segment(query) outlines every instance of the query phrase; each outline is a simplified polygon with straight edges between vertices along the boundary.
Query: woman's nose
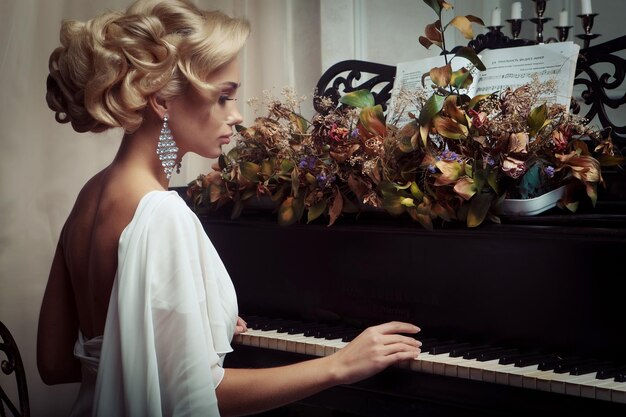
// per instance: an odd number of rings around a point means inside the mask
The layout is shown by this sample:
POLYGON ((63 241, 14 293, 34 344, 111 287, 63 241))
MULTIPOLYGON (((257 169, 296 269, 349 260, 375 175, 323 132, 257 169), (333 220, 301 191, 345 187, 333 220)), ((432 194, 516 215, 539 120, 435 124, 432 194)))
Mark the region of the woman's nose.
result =
POLYGON ((230 126, 234 126, 235 125, 240 124, 243 122, 243 118, 241 114, 238 109, 238 108, 234 107, 232 111, 230 113, 228 117, 227 122, 230 126))

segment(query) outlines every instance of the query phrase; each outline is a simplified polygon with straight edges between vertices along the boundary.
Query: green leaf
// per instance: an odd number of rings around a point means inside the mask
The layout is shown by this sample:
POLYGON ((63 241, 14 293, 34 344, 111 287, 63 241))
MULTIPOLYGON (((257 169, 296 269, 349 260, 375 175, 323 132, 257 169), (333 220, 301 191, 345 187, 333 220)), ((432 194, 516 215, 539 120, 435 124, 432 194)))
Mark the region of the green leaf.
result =
POLYGON ((287 197, 283 202, 279 208, 278 213, 278 221, 279 225, 283 226, 287 226, 292 224, 298 221, 302 216, 304 209, 304 204, 302 198, 287 197))
POLYGON ((460 89, 469 87, 473 82, 473 78, 470 72, 466 68, 462 68, 453 72, 451 75, 450 84, 452 84, 455 88, 460 89))
POLYGON ((477 95, 472 98, 469 103, 468 106, 469 109, 473 109, 479 102, 491 96, 491 94, 484 94, 480 95, 477 95))
POLYGON ((370 107, 375 105, 375 101, 373 95, 369 90, 365 89, 358 90, 348 93, 341 97, 340 102, 343 104, 358 108, 370 107))
POLYGON ((424 0, 425 5, 426 4, 434 10, 436 14, 437 14, 440 18, 442 9, 444 9, 448 10, 453 8, 453 6, 445 1, 446 0, 424 0))
POLYGON ((454 56, 457 57, 462 57, 470 61, 478 70, 483 71, 487 70, 485 66, 478 56, 473 48, 469 47, 462 47, 457 50, 454 56))
POLYGON ((308 128, 308 123, 306 119, 305 119, 301 116, 295 113, 290 113, 289 118, 293 125, 297 128, 299 133, 306 133, 308 128))
POLYGON ((445 101, 445 97, 435 94, 433 94, 426 102, 420 112, 418 119, 420 125, 424 125, 429 122, 440 112, 443 107, 445 101))
POLYGON ((243 176, 248 180, 254 183, 259 183, 259 178, 258 174, 261 169, 259 165, 252 162, 244 161, 240 163, 240 169, 243 176))
POLYGON ((327 206, 326 200, 322 200, 313 206, 309 208, 307 216, 307 223, 309 223, 313 221, 319 217, 326 210, 327 206))
POLYGON ((469 209, 466 222, 468 227, 476 227, 480 225, 484 220, 488 212, 491 205, 492 199, 492 195, 489 193, 481 193, 475 195, 470 201, 469 209))
POLYGON ((540 106, 532 109, 528 116, 527 122, 529 126, 530 130, 530 136, 532 137, 536 136, 539 131, 544 127, 547 121, 547 116, 548 116, 546 103, 545 103, 540 106))
POLYGON ((413 197, 419 201, 421 201, 423 198, 424 194, 420 189, 416 182, 411 182, 410 185, 410 191, 413 197))
POLYGON ((295 165, 294 165, 293 161, 292 161, 288 159, 284 159, 281 161, 280 168, 281 174, 286 174, 290 172, 293 169, 295 165))
POLYGON ((544 169, 546 165, 546 162, 541 160, 536 160, 530 164, 527 170, 521 178, 520 180, 519 187, 520 196, 524 199, 534 198, 546 193, 546 192, 550 191, 549 179, 545 173, 544 169))

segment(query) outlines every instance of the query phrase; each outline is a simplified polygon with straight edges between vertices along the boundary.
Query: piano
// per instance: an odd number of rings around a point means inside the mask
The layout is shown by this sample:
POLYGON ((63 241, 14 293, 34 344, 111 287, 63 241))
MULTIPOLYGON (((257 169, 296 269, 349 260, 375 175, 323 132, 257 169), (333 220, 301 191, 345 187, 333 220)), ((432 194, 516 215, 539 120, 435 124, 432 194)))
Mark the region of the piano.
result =
MULTIPOLYGON (((626 177, 622 170, 607 173, 607 188, 601 192, 596 208, 581 207, 575 215, 556 208, 535 217, 503 216, 501 225, 485 223, 472 230, 462 225, 444 224, 429 232, 410 220, 375 211, 342 216, 332 227, 327 227, 327 219, 284 227, 277 225, 275 213, 262 208, 244 210, 240 217, 231 221, 229 206, 199 217, 231 275, 238 294, 240 314, 248 321, 250 331, 234 338, 234 352, 226 356, 225 367, 261 367, 274 366, 331 354, 344 346, 361 328, 391 320, 409 321, 421 327, 422 354, 415 360, 395 366, 357 384, 337 386, 293 404, 261 415, 266 416, 523 416, 531 415, 606 416, 626 415, 626 200, 626 177)), ((591 67, 601 61, 616 62, 614 53, 626 47, 626 36, 582 51, 576 79, 589 89, 583 96, 590 118, 598 115, 603 125, 612 127, 614 140, 624 153, 626 129, 617 122, 608 120, 604 105, 614 108, 626 102, 626 98, 607 98, 605 84, 584 82, 585 73, 593 80, 608 80, 594 74, 591 67)), ((317 88, 336 100, 343 93, 383 82, 376 101, 386 103, 395 72, 394 67, 348 60, 326 71, 317 88), (362 71, 374 73, 358 85, 362 71)), ((624 58, 620 58, 611 88, 624 81, 624 58)), ((493 47, 494 39, 480 35, 474 48, 493 47)), ((512 40, 494 40, 512 46, 512 40)))
POLYGON ((623 257, 626 251, 626 210, 619 213, 564 215, 560 213, 544 215, 537 219, 503 219, 503 223, 483 225, 477 230, 449 227, 426 231, 413 223, 375 213, 363 213, 358 219, 342 218, 330 228, 325 223, 280 227, 268 213, 248 212, 236 220, 214 215, 202 218, 203 225, 224 261, 237 290, 241 314, 251 327, 248 333, 234 338, 234 352, 226 356, 226 366, 251 367, 272 366, 334 353, 359 329, 388 320, 403 320, 417 324, 422 330, 417 339, 424 341, 422 354, 417 360, 353 385, 337 387, 304 400, 301 405, 353 416, 456 415, 525 415, 553 410, 557 415, 626 415, 626 317, 623 300, 626 288, 623 257))

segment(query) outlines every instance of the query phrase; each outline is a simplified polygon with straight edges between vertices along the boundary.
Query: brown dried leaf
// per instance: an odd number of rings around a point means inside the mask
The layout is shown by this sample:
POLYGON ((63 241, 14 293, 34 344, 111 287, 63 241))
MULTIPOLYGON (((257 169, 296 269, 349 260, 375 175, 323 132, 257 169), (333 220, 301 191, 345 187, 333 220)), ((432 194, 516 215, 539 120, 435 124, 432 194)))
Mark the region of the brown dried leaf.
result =
POLYGON ((328 226, 332 226, 336 220, 342 212, 343 208, 343 198, 340 192, 338 187, 334 187, 333 200, 329 208, 329 214, 330 220, 328 226))
POLYGON ((422 78, 422 84, 424 84, 424 78, 428 75, 435 84, 440 87, 445 87, 449 85, 451 78, 452 71, 450 64, 444 66, 432 68, 429 73, 424 74, 422 78))

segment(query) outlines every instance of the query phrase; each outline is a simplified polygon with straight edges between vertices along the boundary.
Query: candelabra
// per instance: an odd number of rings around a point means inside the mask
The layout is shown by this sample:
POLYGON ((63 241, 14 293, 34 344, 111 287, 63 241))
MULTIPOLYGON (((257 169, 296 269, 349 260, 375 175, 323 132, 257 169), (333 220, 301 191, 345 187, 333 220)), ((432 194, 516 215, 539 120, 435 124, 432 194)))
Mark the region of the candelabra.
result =
MULTIPOLYGON (((544 16, 546 5, 548 0, 532 0, 535 4, 536 17, 529 19, 536 27, 536 35, 534 41, 530 40, 526 42, 537 43, 563 42, 568 40, 570 30, 573 26, 567 25, 566 10, 561 12, 566 14, 559 19, 559 25, 554 27, 557 32, 556 37, 550 37, 544 41, 544 25, 548 22, 552 20, 552 18, 544 16)), ((581 20, 584 33, 577 35, 578 38, 582 39, 584 44, 583 48, 588 48, 592 40, 600 36, 600 34, 592 33, 594 18, 599 14, 590 12, 577 15, 581 20)), ((521 4, 518 4, 517 15, 505 21, 509 23, 511 35, 513 39, 518 39, 520 35, 522 24, 525 20, 521 18, 521 4)), ((498 10, 497 22, 492 21, 492 25, 487 27, 491 33, 496 33, 501 32, 503 26, 499 24, 500 19, 498 10)))
POLYGON ((600 36, 599 34, 595 34, 591 32, 593 27, 595 15, 596 17, 598 13, 593 13, 589 14, 582 14, 577 16, 581 19, 584 32, 583 34, 577 35, 578 38, 583 39, 584 44, 584 48, 588 48, 591 40, 596 38, 600 36))

